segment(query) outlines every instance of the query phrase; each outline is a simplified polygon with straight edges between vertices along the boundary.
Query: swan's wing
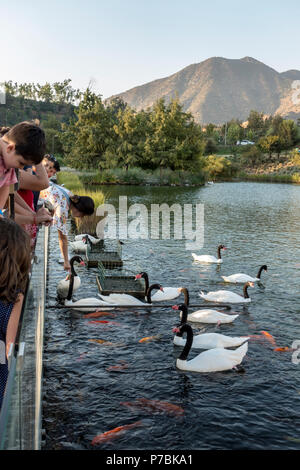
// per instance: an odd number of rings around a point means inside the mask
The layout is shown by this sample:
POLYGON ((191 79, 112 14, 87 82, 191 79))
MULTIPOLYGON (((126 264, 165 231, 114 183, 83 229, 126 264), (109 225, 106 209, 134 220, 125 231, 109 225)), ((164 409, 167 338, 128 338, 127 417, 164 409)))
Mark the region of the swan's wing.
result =
POLYGON ((220 371, 229 370, 241 363, 242 360, 246 354, 248 349, 248 344, 247 342, 235 350, 229 350, 222 348, 216 348, 205 351, 188 362, 187 360, 188 370, 193 370, 201 372, 213 372, 220 371))
POLYGON ((237 283, 244 283, 249 281, 251 282, 255 282, 256 280, 256 278, 252 278, 252 277, 247 275, 247 274, 242 273, 238 273, 225 277, 227 276, 222 276, 222 277, 226 282, 237 283))
POLYGON ((178 297, 178 296, 182 293, 178 291, 178 288, 172 287, 163 287, 164 291, 161 291, 159 290, 152 295, 151 294, 151 299, 152 301, 156 301, 171 300, 178 297))

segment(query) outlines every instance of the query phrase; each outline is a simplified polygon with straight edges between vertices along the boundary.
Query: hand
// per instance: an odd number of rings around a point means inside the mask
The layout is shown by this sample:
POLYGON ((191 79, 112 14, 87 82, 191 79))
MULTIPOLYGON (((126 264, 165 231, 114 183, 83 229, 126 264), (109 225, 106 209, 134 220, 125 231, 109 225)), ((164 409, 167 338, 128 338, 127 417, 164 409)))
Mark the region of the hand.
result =
POLYGON ((69 271, 71 270, 71 268, 70 264, 68 260, 65 260, 64 263, 64 270, 69 271))
POLYGON ((41 224, 50 225, 52 221, 52 218, 48 210, 43 207, 36 212, 36 220, 37 224, 41 224))

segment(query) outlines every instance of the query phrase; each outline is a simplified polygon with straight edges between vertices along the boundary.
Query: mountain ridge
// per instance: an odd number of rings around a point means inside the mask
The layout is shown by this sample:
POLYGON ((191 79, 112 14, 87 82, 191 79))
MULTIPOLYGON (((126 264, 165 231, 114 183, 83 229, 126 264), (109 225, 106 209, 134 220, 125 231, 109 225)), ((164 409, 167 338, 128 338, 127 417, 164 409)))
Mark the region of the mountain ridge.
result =
POLYGON ((177 96, 185 111, 191 113, 196 121, 204 124, 210 122, 217 124, 233 119, 246 120, 252 108, 267 115, 279 113, 287 117, 300 115, 300 99, 294 104, 295 91, 292 87, 293 82, 300 79, 300 70, 289 70, 281 73, 248 55, 240 59, 229 59, 222 57, 211 57, 199 63, 190 64, 179 71, 168 76, 151 81, 110 97, 109 100, 115 97, 120 97, 131 107, 137 110, 151 108, 158 99, 165 98, 167 102, 177 96))

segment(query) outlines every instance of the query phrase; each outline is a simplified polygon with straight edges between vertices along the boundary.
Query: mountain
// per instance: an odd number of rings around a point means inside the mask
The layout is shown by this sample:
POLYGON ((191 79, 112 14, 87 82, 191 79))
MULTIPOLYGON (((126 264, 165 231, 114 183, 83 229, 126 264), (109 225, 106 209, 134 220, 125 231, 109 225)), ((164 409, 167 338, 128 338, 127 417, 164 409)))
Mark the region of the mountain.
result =
POLYGON ((300 79, 300 70, 291 70, 281 73, 253 58, 247 57, 240 59, 228 59, 220 57, 213 57, 197 64, 190 65, 176 73, 164 78, 158 79, 116 95, 121 98, 137 111, 151 107, 158 99, 163 97, 168 101, 177 96, 185 111, 192 113, 196 121, 204 124, 210 122, 220 124, 233 118, 239 119, 243 121, 247 118, 251 110, 262 112, 267 115, 279 113, 285 116, 300 116, 300 98, 295 100, 295 89, 292 88, 295 81, 300 79))

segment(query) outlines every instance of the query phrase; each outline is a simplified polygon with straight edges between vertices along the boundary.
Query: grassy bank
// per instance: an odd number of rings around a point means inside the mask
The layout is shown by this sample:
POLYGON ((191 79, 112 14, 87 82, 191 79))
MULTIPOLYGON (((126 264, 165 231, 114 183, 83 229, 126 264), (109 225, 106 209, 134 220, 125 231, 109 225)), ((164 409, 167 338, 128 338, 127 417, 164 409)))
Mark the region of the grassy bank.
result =
POLYGON ((130 168, 126 171, 125 169, 117 168, 113 169, 100 171, 96 171, 87 175, 80 175, 80 179, 83 184, 94 185, 108 184, 139 185, 154 185, 158 186, 169 185, 179 185, 177 186, 188 185, 196 186, 205 184, 205 176, 201 173, 196 173, 185 171, 173 171, 169 169, 155 170, 156 171, 144 170, 140 168, 130 168))
MULTIPOLYGON (((105 202, 105 197, 102 191, 95 189, 96 190, 86 189, 78 174, 73 173, 65 171, 58 172, 57 178, 58 184, 62 184, 74 194, 81 196, 87 196, 91 197, 94 201, 96 208, 105 202)), ((99 220, 95 213, 91 216, 87 216, 80 219, 78 218, 74 219, 78 233, 89 233, 92 235, 96 235, 96 227, 99 220)))

